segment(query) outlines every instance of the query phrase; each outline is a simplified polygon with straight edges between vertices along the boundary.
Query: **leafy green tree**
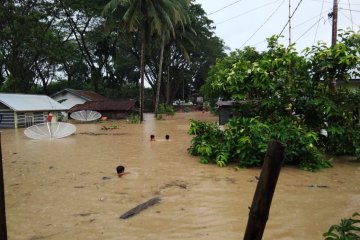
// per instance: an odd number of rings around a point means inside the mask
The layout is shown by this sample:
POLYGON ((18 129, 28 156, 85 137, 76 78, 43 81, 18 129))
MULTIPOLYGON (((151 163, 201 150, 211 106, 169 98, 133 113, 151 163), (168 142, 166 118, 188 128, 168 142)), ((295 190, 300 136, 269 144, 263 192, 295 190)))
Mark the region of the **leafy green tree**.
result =
POLYGON ((108 34, 104 32, 103 26, 104 20, 101 15, 102 9, 106 2, 107 1, 86 1, 78 0, 74 1, 62 0, 60 6, 64 17, 61 23, 62 27, 66 27, 66 31, 68 35, 68 39, 74 41, 78 46, 78 50, 81 56, 81 59, 85 62, 89 69, 89 74, 91 78, 91 85, 94 90, 98 92, 102 83, 105 67, 109 62, 111 58, 111 50, 115 43, 115 39, 111 38, 108 34))
POLYGON ((352 77, 359 76, 359 71, 360 67, 359 60, 360 43, 359 38, 360 35, 352 31, 341 31, 339 35, 340 39, 334 46, 328 47, 325 43, 321 43, 321 42, 317 45, 305 49, 305 55, 310 58, 310 68, 311 78, 316 81, 324 81, 328 84, 324 86, 331 86, 332 79, 347 81, 352 77))
POLYGON ((58 65, 60 61, 58 56, 60 43, 58 36, 58 32, 53 28, 58 10, 58 8, 52 6, 49 2, 43 1, 39 2, 35 1, 5 1, 3 5, 0 9, 0 35, 1 55, 3 56, 0 60, 1 67, 2 91, 19 92, 30 92, 39 82, 46 93, 47 91, 47 86, 51 80, 57 78, 58 65))
MULTIPOLYGON (((305 49, 306 57, 298 54, 292 46, 286 48, 278 42, 278 37, 272 37, 268 39, 268 50, 260 54, 254 54, 249 48, 237 54, 233 54, 217 63, 211 71, 203 90, 207 97, 215 99, 220 97, 229 100, 244 101, 244 104, 238 104, 235 116, 258 119, 272 130, 272 137, 288 145, 287 162, 297 164, 304 169, 311 170, 329 166, 327 162, 322 160, 320 150, 324 150, 329 153, 355 155, 360 159, 360 129, 358 117, 358 107, 357 103, 360 96, 360 92, 350 92, 342 89, 336 92, 329 91, 328 84, 333 77, 346 80, 350 77, 351 72, 359 70, 359 48, 357 34, 348 33, 342 35, 342 40, 336 45, 329 49, 316 46, 311 49, 305 49), (324 129, 328 132, 324 135, 324 129)), ((256 146, 262 145, 261 141, 256 140, 256 136, 250 136, 249 140, 251 144, 245 141, 238 145, 237 149, 244 154, 256 146)), ((251 157, 243 161, 247 163, 254 163, 251 157)), ((242 126, 240 121, 236 125, 242 126)), ((213 152, 218 152, 217 148, 213 152)))

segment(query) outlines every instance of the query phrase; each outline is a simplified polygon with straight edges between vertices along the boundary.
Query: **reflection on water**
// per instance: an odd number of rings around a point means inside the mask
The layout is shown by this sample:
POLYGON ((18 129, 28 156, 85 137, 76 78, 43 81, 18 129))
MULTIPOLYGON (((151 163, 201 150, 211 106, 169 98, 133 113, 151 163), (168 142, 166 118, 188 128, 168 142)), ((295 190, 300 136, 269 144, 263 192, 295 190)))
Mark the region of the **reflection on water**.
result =
MULTIPOLYGON (((256 177, 260 174, 260 169, 243 169, 236 171, 231 167, 223 168, 200 164, 197 158, 187 155, 187 149, 190 144, 191 136, 187 135, 188 120, 192 118, 216 121, 215 117, 198 112, 177 114, 162 121, 155 121, 153 115, 145 115, 145 122, 140 125, 120 122, 76 124, 77 133, 69 138, 50 140, 32 140, 25 137, 22 129, 14 130, 3 130, 2 134, 8 233, 10 240, 49 239, 53 240, 74 239, 204 239, 242 239, 246 226, 248 213, 257 182, 256 177), (127 220, 119 219, 121 214, 155 196, 162 198, 160 203, 127 220), (124 165, 129 174, 118 179, 115 169, 118 164, 124 165), (107 130, 100 129, 104 126, 117 125, 117 129, 107 130), (150 142, 150 134, 156 135, 157 141, 150 142), (166 134, 170 135, 171 142, 164 140, 166 134)), ((324 170, 318 173, 311 173, 288 167, 282 169, 272 204, 269 218, 263 239, 321 239, 321 235, 333 224, 359 210, 360 192, 360 164, 343 159, 341 163, 336 163, 334 168, 324 170), (326 188, 314 187, 325 184, 326 188)))

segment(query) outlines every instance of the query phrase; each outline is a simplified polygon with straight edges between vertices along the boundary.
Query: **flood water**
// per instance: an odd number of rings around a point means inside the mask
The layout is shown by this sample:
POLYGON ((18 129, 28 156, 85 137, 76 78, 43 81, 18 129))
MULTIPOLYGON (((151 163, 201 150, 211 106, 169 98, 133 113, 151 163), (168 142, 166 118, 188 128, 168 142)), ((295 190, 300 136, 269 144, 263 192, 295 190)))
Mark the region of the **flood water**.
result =
MULTIPOLYGON (((66 138, 54 140, 30 140, 23 133, 24 129, 15 129, 2 130, 2 145, 5 185, 8 236, 10 240, 35 240, 94 239, 157 240, 162 239, 233 240, 243 239, 248 217, 249 210, 255 190, 260 169, 241 169, 236 172, 234 167, 219 168, 213 165, 200 164, 197 157, 190 156, 187 152, 192 137, 187 134, 189 119, 199 119, 217 122, 217 118, 207 113, 191 112, 178 114, 160 121, 154 120, 153 115, 145 115, 144 124, 130 124, 125 121, 87 124, 76 124, 77 130, 76 134, 66 138), (128 219, 119 219, 120 215, 154 197, 159 197, 161 202, 128 219), (131 173, 118 179, 115 169, 120 163, 131 173), (103 126, 117 126, 117 129, 101 130, 103 126), (150 134, 156 135, 157 141, 149 142, 150 134), (170 135, 170 141, 164 141, 166 133, 170 135)), ((292 167, 283 167, 279 177, 263 239, 269 240, 314 239, 323 239, 322 234, 333 224, 339 223, 341 218, 348 217, 360 209, 360 164, 347 157, 333 163, 335 167, 315 173, 306 172, 292 167), (309 185, 323 185, 328 187, 309 187, 309 185)))

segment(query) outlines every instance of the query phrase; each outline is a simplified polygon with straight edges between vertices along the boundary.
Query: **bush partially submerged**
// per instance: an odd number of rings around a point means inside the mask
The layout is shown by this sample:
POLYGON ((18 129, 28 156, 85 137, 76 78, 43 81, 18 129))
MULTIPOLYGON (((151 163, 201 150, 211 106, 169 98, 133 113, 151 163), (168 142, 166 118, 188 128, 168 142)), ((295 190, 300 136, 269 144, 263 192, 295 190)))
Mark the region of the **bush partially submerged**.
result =
POLYGON ((189 153, 196 156, 200 156, 201 163, 215 163, 219 166, 225 166, 230 163, 235 163, 240 167, 252 167, 261 165, 266 153, 268 144, 272 139, 280 141, 287 146, 285 158, 285 164, 296 165, 305 170, 314 171, 331 166, 330 162, 326 161, 317 146, 318 136, 316 133, 295 125, 290 119, 285 119, 277 124, 263 123, 258 118, 232 118, 226 126, 225 130, 221 131, 217 125, 213 123, 203 122, 192 120, 190 122, 189 134, 196 136, 192 139, 192 144, 189 149, 189 153))
POLYGON ((326 238, 323 239, 325 240, 360 240, 360 220, 359 218, 360 214, 355 212, 352 216, 352 218, 342 219, 339 225, 332 225, 327 232, 322 235, 326 238))

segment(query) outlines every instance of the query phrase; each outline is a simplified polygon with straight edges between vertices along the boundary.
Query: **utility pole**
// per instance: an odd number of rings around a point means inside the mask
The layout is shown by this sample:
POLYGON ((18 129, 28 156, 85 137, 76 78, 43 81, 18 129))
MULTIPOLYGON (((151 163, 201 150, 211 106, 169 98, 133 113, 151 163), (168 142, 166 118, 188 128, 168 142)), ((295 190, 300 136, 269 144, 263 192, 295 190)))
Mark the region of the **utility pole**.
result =
POLYGON ((289 11, 288 19, 289 27, 289 47, 291 44, 291 0, 289 0, 289 7, 288 5, 289 11))
POLYGON ((0 239, 3 240, 7 240, 7 229, 6 222, 5 203, 5 196, 3 170, 2 147, 1 149, 1 131, 0 133, 0 239))
POLYGON ((338 11, 338 0, 334 0, 333 4, 333 8, 332 17, 333 18, 332 25, 332 45, 333 47, 336 43, 337 39, 337 27, 338 11))
MULTIPOLYGON (((338 10, 338 0, 334 0, 333 5, 332 20, 333 18, 332 25, 332 45, 330 46, 334 47, 335 43, 336 45, 337 37, 337 28, 338 10)), ((333 92, 337 91, 336 90, 336 79, 334 76, 330 84, 330 90, 333 92)))

